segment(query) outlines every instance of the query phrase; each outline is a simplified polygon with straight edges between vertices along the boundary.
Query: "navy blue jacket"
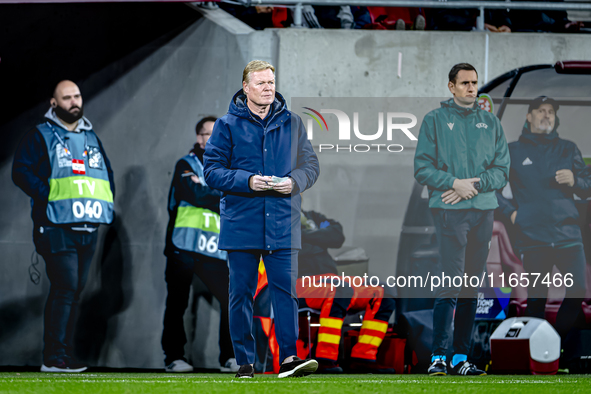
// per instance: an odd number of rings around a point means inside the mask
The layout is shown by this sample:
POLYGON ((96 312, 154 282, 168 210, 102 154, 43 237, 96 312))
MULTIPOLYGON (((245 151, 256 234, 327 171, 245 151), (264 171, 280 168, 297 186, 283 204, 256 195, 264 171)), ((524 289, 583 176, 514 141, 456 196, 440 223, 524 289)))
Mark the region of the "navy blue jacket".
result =
POLYGON ((591 168, 587 167, 575 143, 559 138, 556 129, 548 134, 532 134, 527 123, 519 140, 509 144, 511 163, 509 178, 513 199, 509 200, 497 193, 501 212, 508 217, 517 209, 515 221, 517 232, 516 246, 521 249, 542 246, 557 246, 583 242, 579 225, 579 215, 572 193, 583 199, 591 196, 591 168), (575 180, 574 187, 558 184, 555 179, 556 171, 567 168, 573 172, 575 180))
POLYGON ((228 113, 216 121, 211 138, 206 145, 204 157, 204 175, 208 185, 223 192, 220 204, 221 227, 219 248, 223 250, 275 250, 301 247, 300 219, 301 201, 300 193, 311 187, 317 180, 319 173, 318 159, 309 141, 301 118, 289 111, 282 96, 278 92, 267 117, 263 120, 252 114, 246 105, 246 95, 240 90, 232 99, 228 113), (272 191, 255 192, 249 188, 249 177, 260 174, 281 177, 289 176, 295 181, 291 196, 272 191))
MULTIPOLYGON (((15 153, 12 171, 12 176, 13 182, 27 194, 31 198, 32 212, 31 214, 35 227, 43 226, 46 227, 71 227, 71 225, 58 225, 49 221, 46 214, 47 204, 49 193, 49 179, 52 171, 46 144, 43 137, 36 127, 26 133, 21 141, 15 153)), ((97 139, 107 170, 113 196, 115 198, 115 189, 113 173, 110 162, 100 141, 97 135, 97 139)), ((62 127, 51 119, 45 118, 45 121, 49 121, 57 127, 62 127)), ((95 224, 88 223, 87 226, 92 227, 99 227, 95 224)))

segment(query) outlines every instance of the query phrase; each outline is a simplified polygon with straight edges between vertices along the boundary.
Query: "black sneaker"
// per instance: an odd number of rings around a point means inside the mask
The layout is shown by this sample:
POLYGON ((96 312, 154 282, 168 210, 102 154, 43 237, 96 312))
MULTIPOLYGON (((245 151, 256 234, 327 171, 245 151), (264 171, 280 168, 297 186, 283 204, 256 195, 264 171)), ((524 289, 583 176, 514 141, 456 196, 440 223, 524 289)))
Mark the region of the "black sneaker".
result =
POLYGON ((480 370, 473 364, 467 361, 462 361, 464 362, 459 362, 456 366, 452 366, 450 361, 450 370, 451 374, 455 375, 466 376, 482 376, 488 374, 484 371, 480 370))
POLYGON ((41 372, 58 372, 73 373, 77 373, 85 371, 88 367, 81 365, 73 365, 69 363, 67 358, 59 358, 52 360, 45 363, 41 366, 41 372))
POLYGON ((237 378, 253 378, 254 376, 254 370, 253 366, 249 364, 244 364, 246 365, 241 365, 238 371, 235 376, 237 378))
POLYGON ((303 360, 295 356, 292 362, 286 363, 282 363, 279 371, 278 378, 293 377, 300 377, 308 375, 314 372, 318 369, 318 363, 316 360, 310 359, 303 360))
POLYGON ((447 375, 447 370, 446 366, 445 361, 440 358, 436 358, 433 362, 428 369, 428 374, 431 376, 443 376, 447 375))

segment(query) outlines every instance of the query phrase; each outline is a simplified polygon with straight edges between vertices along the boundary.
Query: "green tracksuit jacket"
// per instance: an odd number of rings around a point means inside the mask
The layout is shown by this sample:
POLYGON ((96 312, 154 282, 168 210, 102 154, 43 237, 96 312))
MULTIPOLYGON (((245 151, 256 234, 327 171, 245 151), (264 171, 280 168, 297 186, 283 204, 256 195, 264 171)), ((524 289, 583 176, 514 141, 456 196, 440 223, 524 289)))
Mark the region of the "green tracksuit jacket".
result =
POLYGON ((480 109, 476 103, 472 108, 464 108, 457 105, 452 98, 441 103, 441 107, 430 112, 426 115, 421 126, 414 162, 415 178, 420 184, 429 186, 429 208, 458 209, 473 209, 486 210, 498 208, 495 191, 503 188, 507 183, 510 165, 510 157, 503 129, 500 121, 495 115, 480 109), (455 179, 465 179, 479 177, 481 188, 478 195, 471 199, 461 201, 454 205, 444 204, 440 196, 451 188, 455 179))

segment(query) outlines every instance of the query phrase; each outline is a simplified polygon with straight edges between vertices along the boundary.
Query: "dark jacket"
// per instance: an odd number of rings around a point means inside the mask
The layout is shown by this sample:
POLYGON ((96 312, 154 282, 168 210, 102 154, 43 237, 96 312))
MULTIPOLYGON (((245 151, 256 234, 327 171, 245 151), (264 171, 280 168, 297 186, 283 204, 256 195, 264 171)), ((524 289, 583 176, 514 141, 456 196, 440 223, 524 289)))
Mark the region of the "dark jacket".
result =
POLYGON ((326 249, 331 248, 339 248, 343 245, 345 238, 341 224, 315 211, 303 211, 307 221, 302 221, 302 248, 298 255, 298 277, 305 275, 309 276, 326 274, 330 273, 338 275, 337 265, 326 249))
MULTIPOLYGON (((32 208, 31 214, 35 227, 43 226, 56 227, 72 227, 72 225, 60 225, 52 223, 48 220, 46 212, 49 193, 49 180, 52 170, 46 144, 42 135, 36 127, 25 134, 18 147, 15 153, 12 171, 12 176, 13 182, 27 194, 31 198, 32 208)), ((97 139, 108 173, 109 181, 114 198, 115 196, 115 189, 113 173, 110 163, 100 140, 97 135, 97 139)), ((55 119, 51 109, 46 115, 45 122, 50 122, 57 127, 64 129, 55 119)), ((84 116, 80 121, 88 124, 83 129, 90 129, 93 127, 84 116)), ((99 227, 95 224, 87 223, 86 226, 91 227, 99 227)))
POLYGON ((583 199, 591 196, 591 169, 586 166, 579 150, 573 142, 559 138, 556 129, 548 134, 532 134, 527 123, 519 140, 508 145, 511 157, 510 182, 513 199, 508 200, 498 193, 501 212, 508 217, 517 209, 515 224, 517 231, 516 247, 521 248, 567 244, 582 241, 579 223, 579 214, 574 201, 573 192, 583 199), (575 183, 573 187, 558 184, 555 179, 556 172, 562 169, 569 169, 574 173, 575 183))
MULTIPOLYGON (((186 160, 181 159, 176 164, 174 173, 169 192, 168 203, 170 205, 171 198, 178 202, 185 201, 196 207, 206 208, 219 214, 219 204, 221 192, 204 185, 193 182, 189 176, 183 177, 182 174, 194 172, 186 160), (172 194, 174 190, 174 197, 172 194)), ((166 243, 164 252, 165 256, 170 257, 174 254, 177 255, 190 253, 177 249, 172 242, 172 234, 176 218, 178 206, 175 206, 173 210, 168 210, 169 216, 169 220, 166 233, 166 243)), ((192 150, 191 150, 202 163, 204 151, 196 144, 192 150)))
POLYGON ((431 111, 423 118, 414 159, 415 177, 420 184, 428 186, 430 194, 429 207, 449 209, 471 209, 488 210, 498 207, 495 191, 503 188, 507 182, 510 163, 506 140, 500 121, 495 115, 480 109, 476 102, 472 108, 464 108, 457 105, 452 98, 441 103, 441 108, 431 111), (465 179, 479 177, 481 188, 478 195, 471 199, 461 201, 454 205, 442 203, 441 196, 444 192, 452 188, 455 179, 465 179))
POLYGON ((309 141, 301 118, 289 111, 282 96, 278 92, 266 119, 262 120, 251 113, 246 104, 246 95, 240 90, 232 99, 228 113, 216 121, 212 135, 206 146, 204 157, 204 173, 207 184, 223 192, 220 204, 221 227, 219 248, 223 250, 245 250, 249 249, 270 250, 301 248, 300 221, 301 198, 299 194, 312 186, 316 181, 319 174, 318 160, 309 141), (290 176, 294 181, 292 196, 273 191, 255 192, 249 188, 249 178, 258 174, 281 177, 290 176))

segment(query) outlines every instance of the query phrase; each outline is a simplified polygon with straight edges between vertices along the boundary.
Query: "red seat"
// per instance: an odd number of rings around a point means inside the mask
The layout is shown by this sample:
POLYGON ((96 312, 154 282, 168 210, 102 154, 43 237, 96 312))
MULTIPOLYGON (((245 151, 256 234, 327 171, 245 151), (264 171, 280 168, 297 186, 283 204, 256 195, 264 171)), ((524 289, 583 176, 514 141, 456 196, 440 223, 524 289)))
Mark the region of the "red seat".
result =
MULTIPOLYGON (((499 221, 494 221, 493 228, 493 235, 491 241, 491 246, 487 261, 487 269, 489 274, 494 272, 493 285, 498 288, 501 281, 500 275, 504 273, 505 285, 508 286, 508 279, 510 274, 515 273, 519 275, 525 271, 521 261, 514 253, 506 230, 503 224, 499 221)), ((527 288, 519 286, 512 289, 510 305, 510 316, 522 316, 527 305, 527 288)))
MULTIPOLYGON (((495 221, 493 227, 493 236, 491 242, 491 249, 487 261, 487 268, 489 273, 494 273, 494 284, 500 283, 499 275, 504 272, 506 285, 508 280, 508 275, 515 272, 519 274, 525 272, 522 263, 513 252, 508 235, 504 226, 501 222, 495 221), (502 266, 502 271, 498 268, 502 266)), ((551 284, 549 288, 548 293, 545 311, 545 318, 550 324, 554 325, 556 321, 556 317, 565 295, 565 286, 556 287, 551 284)), ((523 316, 527 303, 527 288, 517 287, 512 290, 512 297, 510 303, 510 315, 523 316)), ((587 324, 591 324, 591 265, 586 264, 586 291, 585 300, 582 304, 582 309, 584 313, 587 324)), ((552 275, 560 272, 554 266, 552 275)))
MULTIPOLYGON (((556 317, 559 309, 565 296, 566 290, 564 286, 556 287, 552 284, 551 284, 548 290, 548 296, 546 305, 545 316, 547 321, 554 325, 556 321, 556 317)), ((586 324, 591 325, 591 266, 587 260, 585 276, 586 287, 585 298, 581 305, 585 318, 586 324)), ((591 218, 591 201, 588 202, 587 209, 587 226, 591 231, 591 223, 589 223, 591 218)), ((552 278, 559 271, 555 266, 552 273, 552 278)), ((583 234, 584 242, 588 235, 583 234)), ((586 256, 588 261, 591 256, 586 256)))
POLYGON ((586 324, 591 326, 591 265, 587 261, 586 270, 586 290, 585 299, 582 304, 582 308, 585 316, 586 324))
POLYGON ((372 22, 369 28, 374 29, 386 29, 390 30, 395 29, 396 22, 401 18, 407 26, 412 26, 415 20, 418 15, 425 15, 419 8, 401 7, 367 7, 372 22))
MULTIPOLYGON (((560 287, 555 287, 552 282, 548 290, 548 296, 545 311, 545 317, 547 321, 554 325, 556 321, 556 317, 559 309, 565 296, 566 290, 564 285, 560 287)), ((581 307, 585 317, 586 324, 591 324, 591 304, 589 298, 589 293, 591 285, 591 266, 586 263, 586 273, 585 277, 586 285, 586 291, 585 300, 582 302, 581 307)), ((560 271, 555 266, 552 273, 552 277, 560 271)))

